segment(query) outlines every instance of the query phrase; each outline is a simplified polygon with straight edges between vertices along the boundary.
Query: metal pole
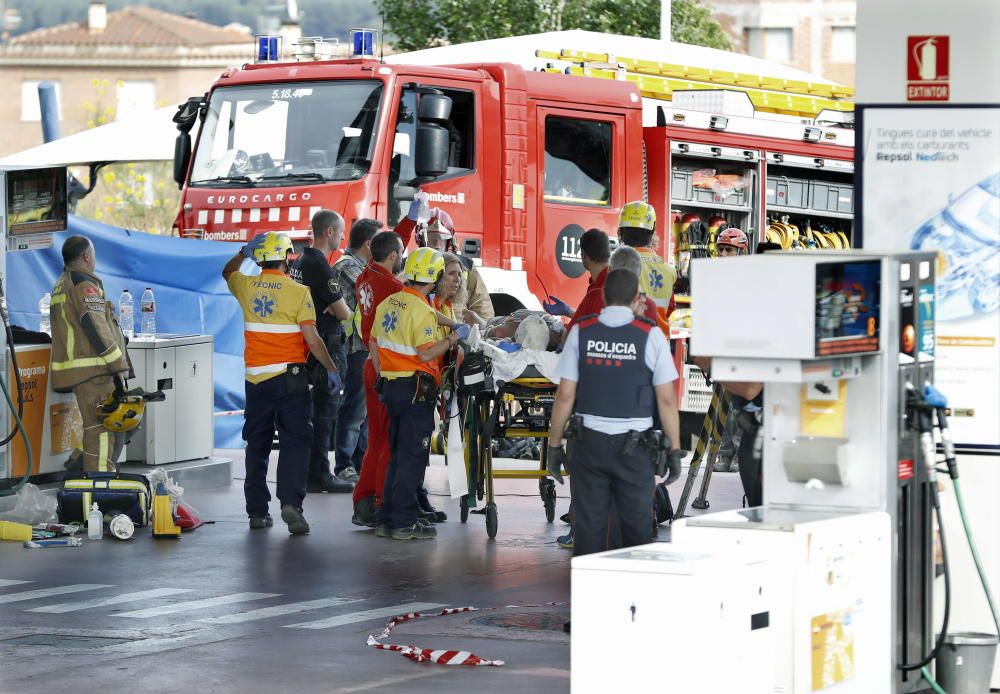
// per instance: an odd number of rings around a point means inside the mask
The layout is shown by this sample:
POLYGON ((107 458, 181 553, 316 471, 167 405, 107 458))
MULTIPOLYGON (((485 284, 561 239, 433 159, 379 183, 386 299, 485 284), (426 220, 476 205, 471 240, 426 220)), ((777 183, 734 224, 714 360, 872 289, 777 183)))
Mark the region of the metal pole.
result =
POLYGON ((43 133, 43 139, 46 144, 60 138, 60 121, 58 100, 55 83, 50 81, 43 81, 37 85, 41 121, 43 133))

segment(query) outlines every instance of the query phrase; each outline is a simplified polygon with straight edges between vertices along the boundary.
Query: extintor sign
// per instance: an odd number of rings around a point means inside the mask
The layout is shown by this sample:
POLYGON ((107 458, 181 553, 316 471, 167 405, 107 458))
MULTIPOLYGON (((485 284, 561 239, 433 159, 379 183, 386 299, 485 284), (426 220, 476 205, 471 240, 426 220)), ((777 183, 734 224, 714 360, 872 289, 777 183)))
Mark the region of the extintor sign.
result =
POLYGON ((937 36, 908 36, 907 41, 907 101, 948 101, 950 97, 949 55, 950 47, 949 36, 939 35, 937 36))

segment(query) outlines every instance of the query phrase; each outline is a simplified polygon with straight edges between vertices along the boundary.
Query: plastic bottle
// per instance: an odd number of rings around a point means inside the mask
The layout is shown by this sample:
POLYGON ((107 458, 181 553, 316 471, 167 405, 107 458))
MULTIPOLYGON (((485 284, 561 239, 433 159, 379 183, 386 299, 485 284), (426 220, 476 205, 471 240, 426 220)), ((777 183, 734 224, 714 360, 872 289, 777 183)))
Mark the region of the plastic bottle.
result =
POLYGON ((140 304, 141 317, 140 334, 141 338, 151 340, 155 338, 156 330, 156 305, 154 295, 151 288, 147 287, 143 293, 140 304))
POLYGON ((429 201, 429 197, 427 193, 421 192, 417 192, 414 197, 416 199, 423 199, 425 204, 421 208, 418 214, 418 219, 416 220, 418 224, 426 224, 429 220, 430 216, 429 201))
POLYGON ((41 313, 39 331, 51 335, 50 309, 51 305, 51 294, 46 292, 38 303, 40 315, 41 313))
POLYGON ((129 340, 133 339, 135 335, 134 327, 134 299, 127 288, 122 293, 119 300, 119 322, 124 334, 129 340))
POLYGON ((97 540, 103 538, 103 515, 99 509, 98 504, 94 501, 92 508, 87 517, 87 522, 88 538, 92 540, 97 540))

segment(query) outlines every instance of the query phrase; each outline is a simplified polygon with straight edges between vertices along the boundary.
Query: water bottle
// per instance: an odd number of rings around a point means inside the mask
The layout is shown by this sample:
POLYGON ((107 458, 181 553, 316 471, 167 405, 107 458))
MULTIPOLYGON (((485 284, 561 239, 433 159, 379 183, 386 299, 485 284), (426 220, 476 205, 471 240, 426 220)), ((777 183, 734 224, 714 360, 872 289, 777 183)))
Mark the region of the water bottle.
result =
POLYGON ((98 504, 94 501, 92 508, 88 514, 87 519, 88 538, 92 540, 98 540, 102 538, 103 534, 103 515, 99 509, 98 504))
POLYGON ((132 340, 135 334, 134 327, 134 300, 128 289, 124 289, 119 300, 119 323, 126 338, 132 340))
POLYGON ((140 304, 141 316, 141 323, 140 328, 141 338, 151 340, 155 338, 156 330, 156 308, 154 295, 151 288, 147 287, 143 293, 140 304))
POLYGON ((40 322, 39 331, 51 335, 50 311, 51 301, 51 294, 47 292, 38 303, 39 311, 41 315, 40 322))
POLYGON ((427 193, 423 192, 419 192, 414 195, 414 199, 421 199, 425 202, 418 214, 417 224, 422 225, 426 224, 429 220, 430 216, 429 197, 427 193))

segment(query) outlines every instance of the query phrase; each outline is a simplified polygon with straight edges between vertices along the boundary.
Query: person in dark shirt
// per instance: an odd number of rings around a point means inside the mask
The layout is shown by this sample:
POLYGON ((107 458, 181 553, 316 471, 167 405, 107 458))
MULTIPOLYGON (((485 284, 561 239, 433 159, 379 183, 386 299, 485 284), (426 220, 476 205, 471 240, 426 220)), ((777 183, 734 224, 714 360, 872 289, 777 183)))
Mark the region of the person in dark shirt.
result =
MULTIPOLYGON (((289 271, 293 279, 309 288, 316 310, 316 328, 340 374, 346 373, 345 336, 341 321, 349 318, 350 312, 328 260, 330 252, 336 248, 344 234, 344 220, 338 213, 328 210, 321 210, 312 217, 313 245, 304 249, 289 271)), ((341 386, 335 382, 331 388, 328 378, 313 378, 312 397, 313 439, 311 444, 307 486, 307 492, 338 492, 345 493, 353 491, 354 483, 337 477, 330 471, 329 442, 339 404, 341 386)))

